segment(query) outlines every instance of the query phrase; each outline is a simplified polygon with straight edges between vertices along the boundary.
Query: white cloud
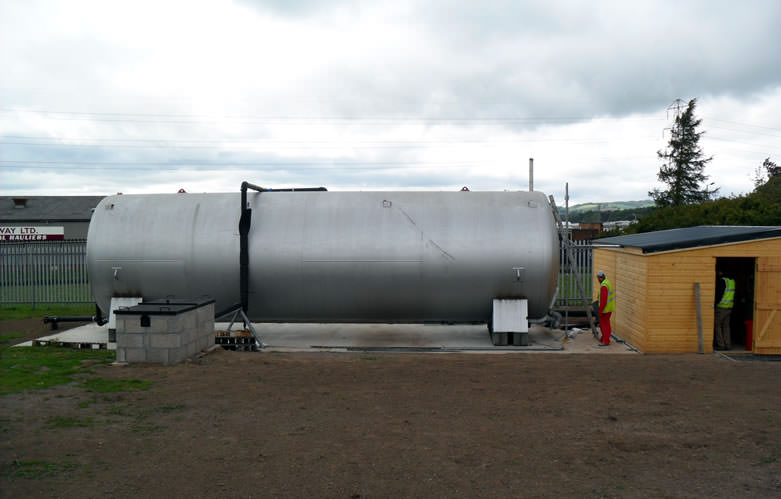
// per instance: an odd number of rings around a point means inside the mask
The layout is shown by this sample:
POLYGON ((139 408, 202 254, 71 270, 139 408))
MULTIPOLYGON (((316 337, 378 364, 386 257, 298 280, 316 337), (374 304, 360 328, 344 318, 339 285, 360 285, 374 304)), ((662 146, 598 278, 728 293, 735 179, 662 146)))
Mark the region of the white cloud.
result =
POLYGON ((323 185, 337 189, 526 189, 528 157, 536 158, 535 185, 563 201, 563 184, 569 180, 572 201, 642 199, 654 187, 659 164, 655 152, 665 146, 666 108, 675 98, 699 98, 698 116, 703 117, 703 149, 715 158, 706 171, 725 194, 750 191, 750 173, 766 156, 781 157, 781 67, 776 62, 781 35, 774 25, 781 11, 777 2, 754 2, 751 8, 727 2, 489 2, 232 2, 213 0, 201 2, 2 2, 0 11, 0 192, 11 194, 147 192, 235 190, 244 178, 266 185, 323 185))

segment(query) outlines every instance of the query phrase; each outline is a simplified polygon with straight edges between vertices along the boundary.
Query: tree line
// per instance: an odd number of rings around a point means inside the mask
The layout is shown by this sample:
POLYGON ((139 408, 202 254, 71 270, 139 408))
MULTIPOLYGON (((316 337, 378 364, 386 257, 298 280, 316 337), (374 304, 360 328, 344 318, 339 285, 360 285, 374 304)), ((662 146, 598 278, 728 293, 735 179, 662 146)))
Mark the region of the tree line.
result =
MULTIPOLYGON (((661 189, 654 189, 648 193, 654 201, 654 207, 636 210, 619 210, 603 213, 610 219, 602 219, 603 212, 589 215, 589 219, 596 221, 627 220, 638 220, 620 232, 625 234, 703 225, 781 225, 781 168, 768 157, 754 172, 754 191, 744 195, 717 198, 718 190, 705 173, 705 168, 712 159, 703 153, 699 141, 704 132, 698 130, 702 120, 695 117, 696 99, 691 99, 683 110, 683 103, 679 100, 675 103, 676 113, 667 148, 656 153, 662 164, 656 177, 666 186, 661 189)), ((617 235, 619 231, 612 231, 602 236, 617 235)), ((589 212, 582 215, 584 223, 585 217, 589 212)))

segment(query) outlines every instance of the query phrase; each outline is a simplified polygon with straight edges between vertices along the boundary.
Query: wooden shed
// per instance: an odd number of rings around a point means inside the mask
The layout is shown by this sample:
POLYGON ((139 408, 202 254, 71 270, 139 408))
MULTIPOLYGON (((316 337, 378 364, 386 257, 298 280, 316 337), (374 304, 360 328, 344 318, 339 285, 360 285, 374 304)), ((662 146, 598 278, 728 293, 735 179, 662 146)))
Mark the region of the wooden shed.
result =
MULTIPOLYGON (((604 271, 614 287, 616 308, 611 321, 616 335, 644 353, 670 353, 699 352, 697 300, 695 294, 695 284, 699 285, 701 324, 705 352, 713 352, 714 315, 717 269, 736 281, 735 305, 730 320, 733 349, 751 351, 756 354, 781 354, 781 227, 715 226, 699 226, 600 239, 594 242, 594 269, 604 271)), ((596 300, 599 286, 595 278, 594 293, 596 300)))

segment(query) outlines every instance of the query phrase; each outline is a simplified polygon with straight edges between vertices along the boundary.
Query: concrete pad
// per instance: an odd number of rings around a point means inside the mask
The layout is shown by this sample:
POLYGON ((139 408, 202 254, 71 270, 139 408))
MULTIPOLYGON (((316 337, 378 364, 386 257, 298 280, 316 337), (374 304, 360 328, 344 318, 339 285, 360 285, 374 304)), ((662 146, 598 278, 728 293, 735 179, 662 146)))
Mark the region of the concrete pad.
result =
MULTIPOLYGON (((35 341, 41 344, 50 344, 57 345, 62 344, 79 345, 83 348, 107 348, 111 350, 116 349, 116 343, 108 343, 108 325, 99 326, 95 323, 88 324, 39 338, 35 341)), ((15 346, 33 346, 33 341, 28 341, 15 346)))
MULTIPOLYGON (((530 326, 529 337, 529 346, 493 346, 486 325, 372 324, 315 324, 293 323, 265 323, 253 325, 266 346, 265 351, 359 351, 470 352, 483 353, 544 352, 603 354, 628 354, 636 352, 625 344, 613 340, 609 347, 599 347, 590 330, 571 330, 568 336, 561 330, 554 330, 534 325, 530 326)), ((93 323, 40 338, 36 341, 53 344, 66 343, 84 345, 91 344, 93 348, 99 348, 103 345, 112 350, 116 349, 116 343, 108 343, 108 325, 99 326, 93 323)), ((215 330, 227 330, 228 322, 215 324, 215 330)), ((26 342, 16 346, 32 346, 32 342, 26 342)), ((240 329, 241 324, 234 324, 233 329, 240 329)))
MULTIPOLYGON (((307 324, 291 323, 267 324, 254 324, 255 329, 268 350, 283 351, 302 351, 306 350, 333 351, 357 350, 362 351, 380 350, 387 351, 468 351, 496 353, 526 351, 558 351, 562 349, 561 340, 563 332, 556 332, 537 326, 530 327, 529 346, 509 346, 497 347, 492 344, 487 327, 483 325, 398 324, 307 324)), ((229 323, 217 323, 214 328, 221 330, 227 329, 229 323)))
POLYGON ((611 339, 610 345, 606 347, 601 347, 599 341, 593 335, 590 329, 572 329, 567 336, 561 339, 565 353, 609 354, 639 354, 639 352, 619 339, 614 335, 611 339))

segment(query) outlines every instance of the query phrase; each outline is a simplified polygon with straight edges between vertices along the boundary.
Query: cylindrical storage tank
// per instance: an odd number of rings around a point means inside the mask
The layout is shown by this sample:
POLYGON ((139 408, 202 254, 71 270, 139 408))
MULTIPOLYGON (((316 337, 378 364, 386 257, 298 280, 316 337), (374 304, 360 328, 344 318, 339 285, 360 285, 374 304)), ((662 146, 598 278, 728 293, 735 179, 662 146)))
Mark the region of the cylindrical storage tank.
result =
MULTIPOLYGON (((255 321, 370 322, 407 322, 430 321, 465 322, 490 320, 493 298, 528 298, 529 318, 544 317, 554 293, 558 271, 558 238, 550 206, 541 192, 247 192, 247 203, 252 212, 249 234, 249 318, 255 321)), ((106 312, 112 296, 139 296, 146 299, 214 297, 217 311, 240 302, 240 193, 215 194, 121 195, 104 198, 94 211, 89 229, 87 251, 89 276, 96 302, 106 312)))

